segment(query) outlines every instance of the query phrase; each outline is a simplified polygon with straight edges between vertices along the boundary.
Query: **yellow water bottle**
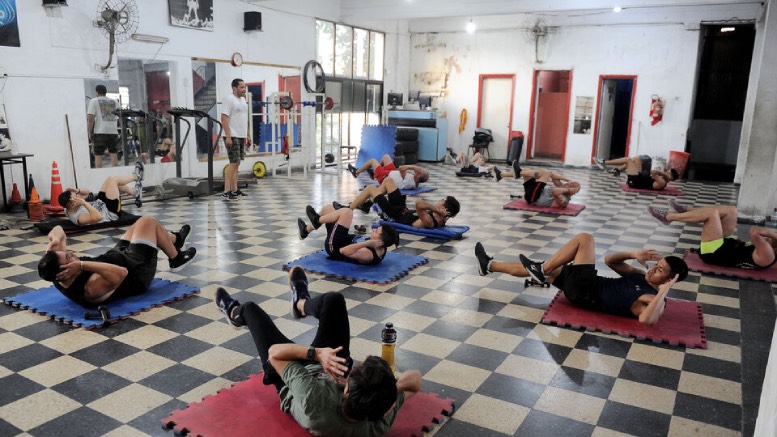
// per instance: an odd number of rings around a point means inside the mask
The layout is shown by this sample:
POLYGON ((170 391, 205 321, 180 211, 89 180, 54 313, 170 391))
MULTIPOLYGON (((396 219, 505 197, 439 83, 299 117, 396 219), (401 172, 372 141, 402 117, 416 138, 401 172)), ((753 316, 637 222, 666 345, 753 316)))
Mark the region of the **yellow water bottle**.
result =
POLYGON ((381 356, 390 366, 393 372, 395 369, 395 350, 397 333, 393 326, 393 323, 387 322, 381 334, 382 342, 382 352, 381 356))

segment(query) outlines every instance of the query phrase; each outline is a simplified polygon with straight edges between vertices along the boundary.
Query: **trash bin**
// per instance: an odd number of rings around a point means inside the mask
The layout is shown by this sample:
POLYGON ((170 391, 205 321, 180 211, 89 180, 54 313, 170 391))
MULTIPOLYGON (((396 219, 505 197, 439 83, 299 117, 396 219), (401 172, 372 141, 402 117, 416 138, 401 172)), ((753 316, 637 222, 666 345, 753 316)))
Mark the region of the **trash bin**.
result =
POLYGON ((689 161, 690 155, 689 153, 677 151, 670 151, 669 158, 668 169, 674 168, 680 174, 680 178, 684 178, 686 168, 689 161))

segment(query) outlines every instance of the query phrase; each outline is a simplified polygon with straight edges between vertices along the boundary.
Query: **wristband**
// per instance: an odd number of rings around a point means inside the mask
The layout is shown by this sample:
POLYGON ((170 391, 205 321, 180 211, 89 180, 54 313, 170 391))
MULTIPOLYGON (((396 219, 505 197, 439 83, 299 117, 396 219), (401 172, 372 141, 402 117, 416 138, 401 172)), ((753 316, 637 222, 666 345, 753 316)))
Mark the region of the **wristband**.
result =
POLYGON ((315 348, 312 346, 310 346, 307 352, 307 360, 310 361, 315 361, 315 348))

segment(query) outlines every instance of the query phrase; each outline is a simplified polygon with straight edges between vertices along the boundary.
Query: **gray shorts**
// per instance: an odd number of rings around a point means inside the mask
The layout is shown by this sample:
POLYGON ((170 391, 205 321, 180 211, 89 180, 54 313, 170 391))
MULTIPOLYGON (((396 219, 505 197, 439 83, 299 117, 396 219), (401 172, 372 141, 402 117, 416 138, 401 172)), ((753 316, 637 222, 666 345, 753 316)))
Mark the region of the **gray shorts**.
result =
POLYGON ((543 190, 539 197, 534 204, 539 207, 550 207, 554 200, 552 193, 554 187, 546 186, 543 190))

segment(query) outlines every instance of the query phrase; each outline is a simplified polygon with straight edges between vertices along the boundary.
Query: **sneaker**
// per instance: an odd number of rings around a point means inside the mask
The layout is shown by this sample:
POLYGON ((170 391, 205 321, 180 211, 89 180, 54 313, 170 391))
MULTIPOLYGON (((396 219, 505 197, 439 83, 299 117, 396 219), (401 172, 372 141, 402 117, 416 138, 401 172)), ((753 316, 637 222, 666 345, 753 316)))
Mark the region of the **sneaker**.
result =
POLYGON ((373 200, 368 200, 365 202, 356 209, 358 209, 363 213, 368 215, 373 204, 373 200))
POLYGON ((363 235, 367 233, 367 229, 365 225, 354 225, 353 228, 358 234, 363 235))
POLYGON ((306 208, 306 214, 310 221, 314 229, 318 229, 321 225, 320 220, 320 216, 311 205, 307 205, 306 208))
POLYGON ((291 293, 291 315, 296 319, 306 317, 297 308, 297 302, 301 299, 310 299, 310 295, 308 289, 308 281, 304 269, 300 266, 294 266, 289 272, 288 276, 291 293))
POLYGON ((501 172, 497 167, 494 167, 493 170, 495 175, 496 181, 497 182, 498 182, 502 179, 501 172))
POLYGON ((133 173, 137 178, 140 181, 142 181, 144 176, 144 166, 142 162, 140 161, 135 162, 135 167, 133 173))
POLYGON ((449 156, 456 162, 458 158, 457 154, 452 150, 452 149, 448 148, 447 149, 449 153, 449 156))
POLYGON ((652 217, 659 222, 664 225, 670 225, 671 221, 667 219, 667 215, 669 211, 656 208, 651 206, 651 207, 646 208, 651 216, 652 217))
POLYGON ((475 246, 475 254, 478 261, 478 268, 480 276, 484 276, 490 272, 488 268, 493 258, 487 255, 483 246, 479 241, 475 246))
POLYGON ((602 170, 608 171, 605 165, 605 159, 602 159, 594 157, 593 156, 592 161, 596 166, 602 170))
POLYGON ((349 163, 347 167, 348 170, 352 175, 355 179, 357 176, 357 170, 353 165, 349 163))
POLYGON ((515 179, 519 179, 521 177, 521 173, 522 169, 520 166, 518 159, 517 159, 513 161, 512 165, 514 176, 515 179))
POLYGON ((171 270, 175 272, 179 270, 194 258, 196 254, 196 248, 191 247, 183 251, 180 251, 176 257, 169 259, 169 266, 171 270))
POLYGON ((667 201, 669 205, 675 212, 680 213, 684 213, 688 211, 687 207, 682 205, 677 201, 675 199, 671 199, 667 201))
POLYGON ((234 318, 231 316, 232 310, 240 305, 239 301, 232 298, 224 288, 218 287, 215 297, 215 302, 218 308, 224 315, 228 323, 234 327, 241 327, 246 323, 238 316, 234 318))
POLYGON ((134 188, 134 198, 136 206, 138 206, 142 205, 142 179, 140 178, 135 181, 134 188))
POLYGON ((174 247, 180 252, 183 247, 191 229, 190 225, 186 224, 181 227, 180 231, 172 232, 175 237, 174 247))
POLYGON ((306 223, 300 218, 299 217, 297 222, 299 231, 299 236, 300 240, 304 240, 309 234, 306 223))
POLYGON ((542 262, 536 262, 530 260, 522 254, 520 254, 519 258, 524 267, 532 278, 540 284, 543 284, 547 281, 543 272, 542 262))
POLYGON ((239 189, 238 189, 234 192, 232 193, 236 195, 237 196, 248 196, 247 194, 243 192, 239 189))
POLYGON ((610 169, 606 169, 605 171, 610 174, 617 177, 620 175, 620 170, 619 170, 616 168, 612 168, 610 169))
POLYGON ((367 171, 371 179, 373 179, 375 178, 374 173, 374 169, 370 168, 368 168, 367 171))
POLYGON ((238 200, 238 196, 231 192, 225 192, 221 194, 221 197, 225 200, 230 200, 230 201, 234 200, 238 200))
POLYGON ((336 201, 334 201, 333 200, 332 205, 336 211, 337 210, 344 208, 348 208, 350 206, 342 204, 336 201))

